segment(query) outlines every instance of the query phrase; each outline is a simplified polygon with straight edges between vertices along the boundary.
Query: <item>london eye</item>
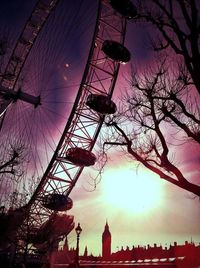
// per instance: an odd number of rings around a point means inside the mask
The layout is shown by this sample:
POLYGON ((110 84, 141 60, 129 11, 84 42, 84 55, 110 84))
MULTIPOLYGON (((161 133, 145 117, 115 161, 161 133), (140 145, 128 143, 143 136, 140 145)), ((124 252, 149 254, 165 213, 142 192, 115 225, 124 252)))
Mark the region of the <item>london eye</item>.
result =
POLYGON ((48 247, 47 241, 54 241, 59 237, 70 232, 74 227, 73 217, 65 212, 73 206, 70 194, 85 167, 93 166, 97 160, 93 149, 106 115, 116 113, 116 104, 111 100, 117 78, 120 64, 128 62, 131 56, 128 50, 124 45, 127 20, 136 17, 136 10, 133 4, 128 0, 124 1, 116 0, 82 1, 76 0, 69 4, 61 0, 40 0, 34 1, 33 9, 23 28, 17 37, 15 43, 9 51, 6 46, 5 41, 0 35, 0 60, 1 64, 0 75, 0 137, 1 143, 0 174, 0 189, 1 207, 7 211, 1 214, 1 220, 4 226, 1 232, 5 238, 0 244, 2 250, 14 243, 16 252, 33 254, 37 249, 44 250, 48 247), (88 55, 87 59, 83 59, 82 42, 89 42, 84 49, 88 55), (14 198, 14 194, 23 196, 18 204, 14 198), (80 19, 84 19, 84 24, 80 24, 80 19), (14 220, 15 224, 5 224, 14 220), (72 53, 76 60, 72 61, 72 53))

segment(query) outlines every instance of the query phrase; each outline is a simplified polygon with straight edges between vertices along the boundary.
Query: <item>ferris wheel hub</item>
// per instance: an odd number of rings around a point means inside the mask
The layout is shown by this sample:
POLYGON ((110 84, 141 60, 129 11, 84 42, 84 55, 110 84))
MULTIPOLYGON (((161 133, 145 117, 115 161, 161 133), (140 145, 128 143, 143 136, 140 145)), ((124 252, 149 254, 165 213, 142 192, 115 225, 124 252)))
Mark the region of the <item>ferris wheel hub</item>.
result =
POLYGON ((7 106, 1 105, 5 102, 16 102, 17 100, 21 100, 23 101, 31 104, 34 105, 35 109, 38 105, 41 105, 40 96, 34 96, 24 92, 20 89, 18 91, 14 91, 8 88, 6 88, 2 86, 0 86, 0 100, 1 104, 0 109, 0 114, 4 113, 7 108, 7 106))

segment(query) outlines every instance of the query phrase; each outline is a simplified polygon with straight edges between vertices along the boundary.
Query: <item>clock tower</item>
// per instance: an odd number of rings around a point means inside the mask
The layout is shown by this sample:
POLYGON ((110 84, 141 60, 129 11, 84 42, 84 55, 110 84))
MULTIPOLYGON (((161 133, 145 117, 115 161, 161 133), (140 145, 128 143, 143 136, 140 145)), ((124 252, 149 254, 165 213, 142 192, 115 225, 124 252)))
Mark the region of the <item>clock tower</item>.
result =
POLYGON ((106 223, 103 234, 102 235, 102 258, 106 260, 110 259, 111 253, 111 234, 109 230, 109 226, 106 220, 106 223))

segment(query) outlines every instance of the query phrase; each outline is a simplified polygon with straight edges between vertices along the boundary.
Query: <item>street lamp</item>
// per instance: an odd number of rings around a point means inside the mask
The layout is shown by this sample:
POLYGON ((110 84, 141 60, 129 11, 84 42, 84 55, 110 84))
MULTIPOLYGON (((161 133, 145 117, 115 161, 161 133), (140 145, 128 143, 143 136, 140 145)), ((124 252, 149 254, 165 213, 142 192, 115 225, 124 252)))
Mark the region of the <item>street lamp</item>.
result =
POLYGON ((79 243, 80 235, 82 231, 82 227, 81 229, 80 224, 79 222, 78 225, 75 229, 77 236, 77 240, 76 255, 76 264, 78 268, 79 266, 79 243))

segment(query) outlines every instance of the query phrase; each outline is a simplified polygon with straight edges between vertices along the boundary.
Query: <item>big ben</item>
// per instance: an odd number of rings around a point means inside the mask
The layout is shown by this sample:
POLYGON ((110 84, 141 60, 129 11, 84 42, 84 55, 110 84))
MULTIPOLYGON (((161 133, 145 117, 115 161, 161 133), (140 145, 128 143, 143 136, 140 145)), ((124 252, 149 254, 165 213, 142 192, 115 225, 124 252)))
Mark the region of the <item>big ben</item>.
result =
POLYGON ((111 253, 111 234, 109 230, 109 226, 106 220, 106 223, 103 234, 102 235, 102 258, 106 260, 110 259, 111 253))

